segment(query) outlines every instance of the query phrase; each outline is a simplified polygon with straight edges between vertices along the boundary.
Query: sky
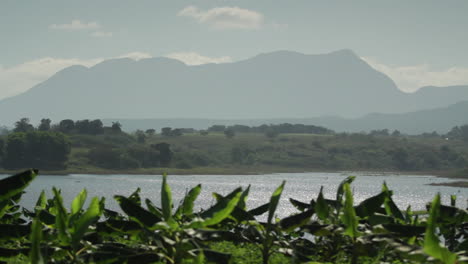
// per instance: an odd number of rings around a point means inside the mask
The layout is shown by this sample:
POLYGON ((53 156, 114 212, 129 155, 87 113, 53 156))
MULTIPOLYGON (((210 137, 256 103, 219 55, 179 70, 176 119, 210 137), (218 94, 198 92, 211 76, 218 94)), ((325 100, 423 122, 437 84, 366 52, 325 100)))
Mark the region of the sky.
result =
POLYGON ((411 92, 428 85, 443 86, 468 84, 468 0, 435 1, 431 0, 402 0, 386 1, 364 0, 349 1, 323 0, 270 1, 258 0, 215 0, 171 1, 143 0, 134 1, 114 0, 88 0, 72 1, 54 0, 36 1, 0 0, 0 99, 18 94, 45 80, 61 69, 77 64, 90 67, 106 59, 125 57, 137 59, 165 56, 180 60, 188 64, 225 63, 247 59, 258 54, 280 50, 289 50, 309 54, 321 54, 343 49, 350 49, 376 69, 391 77, 402 91, 411 92))

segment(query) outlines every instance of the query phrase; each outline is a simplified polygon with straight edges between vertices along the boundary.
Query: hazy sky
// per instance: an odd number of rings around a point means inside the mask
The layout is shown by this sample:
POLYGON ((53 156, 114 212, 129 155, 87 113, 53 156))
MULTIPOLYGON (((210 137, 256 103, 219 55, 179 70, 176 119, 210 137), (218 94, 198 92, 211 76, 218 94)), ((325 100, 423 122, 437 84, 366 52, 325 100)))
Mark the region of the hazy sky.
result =
POLYGON ((325 53, 344 48, 351 49, 374 67, 390 76, 402 90, 413 91, 424 85, 444 85, 468 84, 468 0, 429 1, 423 0, 376 1, 372 0, 361 1, 305 0, 286 1, 236 0, 163 1, 149 0, 130 1, 108 0, 90 1, 86 0, 74 1, 53 0, 37 1, 0 0, 0 98, 17 94, 46 79, 62 68, 75 64, 91 66, 105 59, 120 57, 144 58, 148 57, 167 56, 179 59, 189 64, 230 62, 248 58, 260 53, 278 50, 291 50, 309 54, 325 53))

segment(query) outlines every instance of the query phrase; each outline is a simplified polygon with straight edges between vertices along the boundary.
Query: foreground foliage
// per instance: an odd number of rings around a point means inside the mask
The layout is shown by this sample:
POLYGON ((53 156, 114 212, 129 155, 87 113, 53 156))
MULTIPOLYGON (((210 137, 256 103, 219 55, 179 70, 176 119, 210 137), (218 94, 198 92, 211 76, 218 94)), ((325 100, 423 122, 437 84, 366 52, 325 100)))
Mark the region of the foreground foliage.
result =
POLYGON ((450 206, 440 204, 440 194, 428 205, 429 215, 412 212, 410 207, 402 212, 392 200, 392 193, 384 183, 380 193, 355 206, 350 185, 355 177, 348 177, 339 185, 335 199, 325 199, 322 189, 317 198, 304 202, 290 198, 298 213, 279 220, 275 214, 284 187, 285 181, 275 190, 267 203, 252 209, 245 207, 251 186, 245 189, 237 188, 226 195, 212 193, 217 202, 209 208, 196 212, 193 205, 201 191, 201 184, 189 190, 178 206, 174 206, 166 175, 163 175, 160 207, 147 199, 143 201, 138 189, 128 197, 118 195, 114 196, 123 213, 116 212, 105 208, 105 199, 94 197, 85 207, 87 196, 86 190, 81 191, 72 202, 70 208, 64 205, 60 190, 53 188, 53 197, 49 198, 42 192, 33 210, 22 208, 19 203, 23 190, 37 175, 37 171, 29 170, 0 181, 0 261, 13 262, 50 263, 288 263, 466 263, 468 244, 468 215, 466 210, 455 207, 456 197, 452 197, 450 206), (266 223, 256 219, 266 213, 266 223))

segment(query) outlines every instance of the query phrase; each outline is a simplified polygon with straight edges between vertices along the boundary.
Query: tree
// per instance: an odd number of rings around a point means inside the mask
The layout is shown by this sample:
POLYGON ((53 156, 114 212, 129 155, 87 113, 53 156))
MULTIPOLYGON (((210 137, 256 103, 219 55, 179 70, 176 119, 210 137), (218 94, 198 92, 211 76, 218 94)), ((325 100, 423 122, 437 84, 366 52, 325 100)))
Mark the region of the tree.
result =
POLYGON ((85 120, 77 120, 75 123, 75 128, 77 132, 77 133, 82 134, 89 134, 89 122, 91 122, 87 119, 83 119, 85 120))
POLYGON ((181 129, 177 128, 175 129, 173 129, 170 134, 170 136, 176 137, 178 136, 182 136, 183 134, 181 129))
POLYGON ((120 122, 116 121, 118 122, 112 122, 112 124, 111 128, 113 132, 119 132, 123 131, 121 130, 122 124, 121 126, 120 122))
POLYGON ((399 130, 394 130, 391 135, 394 137, 398 137, 402 135, 401 134, 399 130))
POLYGON ((49 131, 51 127, 51 120, 47 118, 48 119, 41 119, 41 121, 38 127, 38 130, 41 131, 49 131))
POLYGON ((148 129, 145 131, 148 136, 154 136, 156 132, 156 130, 154 129, 148 129))
POLYGON ((5 150, 5 155, 3 163, 4 168, 9 169, 16 169, 24 167, 28 167, 26 160, 27 145, 26 142, 26 134, 23 132, 16 132, 9 135, 7 139, 7 144, 5 150))
POLYGON ((58 130, 61 132, 66 133, 71 133, 75 128, 75 122, 73 120, 69 119, 65 119, 61 121, 60 121, 58 126, 58 130))
POLYGON ((89 149, 87 156, 91 163, 92 164, 96 166, 109 169, 113 169, 120 168, 120 159, 121 153, 117 150, 112 148, 106 147, 96 147, 90 150, 89 149))
POLYGON ((137 139, 138 142, 142 144, 145 143, 146 139, 146 134, 141 130, 137 130, 135 133, 135 135, 137 139))
POLYGON ((460 133, 461 139, 468 142, 468 125, 464 125, 460 127, 460 133))
POLYGON ((226 126, 224 125, 214 125, 210 127, 209 126, 208 131, 215 132, 222 132, 226 130, 226 126))
POLYGON ((210 133, 206 130, 202 130, 199 132, 201 134, 199 135, 206 136, 210 133))
POLYGON ((104 132, 103 125, 102 121, 100 119, 96 119, 89 122, 88 134, 94 134, 92 135, 102 134, 104 132))
POLYGON ((226 129, 224 132, 224 133, 227 138, 233 138, 235 136, 235 132, 234 131, 230 129, 226 129))
POLYGON ((166 136, 171 136, 171 134, 172 128, 168 127, 165 127, 161 129, 161 135, 166 136))
POLYGON ((59 132, 33 131, 28 133, 18 132, 8 135, 4 163, 4 167, 8 169, 16 169, 32 167, 35 168, 52 170, 65 168, 71 148, 70 142, 66 136, 59 132))
POLYGON ((16 132, 29 132, 34 130, 34 126, 29 123, 30 122, 29 118, 21 118, 20 120, 15 123, 15 127, 13 131, 16 132))
POLYGON ((163 142, 164 143, 155 144, 151 145, 152 148, 158 151, 159 151, 160 155, 159 154, 160 162, 161 166, 166 167, 168 167, 172 159, 173 155, 173 153, 171 149, 170 148, 170 144, 163 142))

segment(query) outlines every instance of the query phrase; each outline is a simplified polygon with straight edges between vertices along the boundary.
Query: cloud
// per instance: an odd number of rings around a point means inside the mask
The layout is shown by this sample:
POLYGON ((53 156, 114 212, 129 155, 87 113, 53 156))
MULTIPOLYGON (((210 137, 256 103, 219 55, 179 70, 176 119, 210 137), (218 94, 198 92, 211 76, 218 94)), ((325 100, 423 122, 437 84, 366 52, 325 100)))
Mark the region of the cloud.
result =
POLYGON ((101 38, 112 37, 113 35, 113 33, 112 32, 96 31, 91 34, 91 36, 101 38))
POLYGON ((74 31, 77 30, 96 29, 100 28, 101 26, 96 22, 83 22, 80 20, 72 20, 70 24, 52 24, 48 27, 51 29, 60 30, 74 31))
POLYGON ((232 62, 232 61, 231 57, 227 56, 217 57, 211 57, 203 56, 195 52, 177 52, 175 53, 171 53, 167 55, 166 56, 166 57, 176 59, 183 62, 188 65, 198 65, 212 63, 223 63, 232 62))
POLYGON ((430 65, 424 64, 408 66, 390 66, 379 62, 372 58, 363 57, 362 59, 375 69, 385 74, 391 78, 402 91, 407 92, 413 92, 424 86, 440 86, 463 85, 468 85, 468 68, 454 67, 443 70, 434 70, 430 65))
POLYGON ((207 10, 201 10, 194 6, 188 6, 178 12, 178 16, 193 18, 200 24, 206 24, 215 29, 221 30, 226 29, 244 29, 248 30, 261 28, 264 23, 264 17, 261 13, 254 11, 237 7, 218 7, 207 10))
MULTIPOLYGON (((57 72, 67 67, 74 65, 82 65, 87 67, 91 67, 105 60, 105 58, 83 59, 70 59, 46 57, 30 61, 10 67, 2 67, 0 64, 0 99, 16 95, 26 91, 37 84, 46 80, 57 72)), ((150 54, 141 52, 134 52, 115 57, 116 58, 131 58, 135 60, 152 57, 150 54)))
POLYGON ((132 59, 136 61, 143 59, 152 58, 153 56, 151 54, 142 52, 133 52, 129 53, 115 57, 116 58, 128 58, 132 59))

